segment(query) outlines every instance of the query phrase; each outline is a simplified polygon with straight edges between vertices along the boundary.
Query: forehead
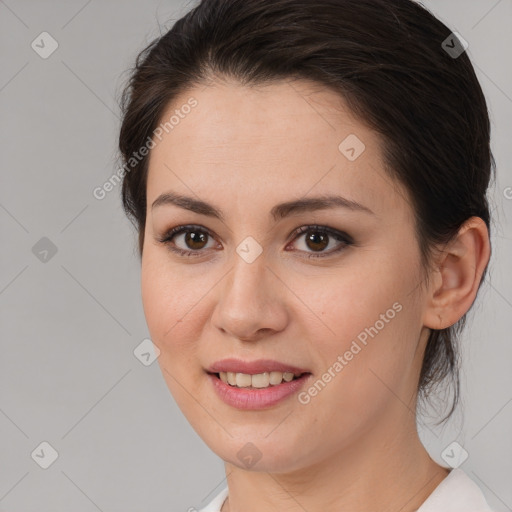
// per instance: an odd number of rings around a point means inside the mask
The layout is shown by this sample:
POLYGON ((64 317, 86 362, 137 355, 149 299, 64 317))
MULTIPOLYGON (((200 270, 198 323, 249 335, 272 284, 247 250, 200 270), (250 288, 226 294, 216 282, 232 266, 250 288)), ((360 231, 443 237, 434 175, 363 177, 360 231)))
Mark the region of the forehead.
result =
POLYGON ((190 89, 174 99, 161 118, 161 127, 173 117, 173 124, 168 123, 150 154, 147 196, 148 204, 167 189, 190 195, 191 191, 202 199, 218 204, 235 201, 232 194, 236 192, 239 204, 264 206, 310 194, 341 193, 350 199, 371 205, 372 210, 379 214, 393 208, 403 208, 404 195, 384 170, 380 137, 352 114, 341 97, 333 91, 308 81, 282 82, 250 88, 230 81, 190 89))

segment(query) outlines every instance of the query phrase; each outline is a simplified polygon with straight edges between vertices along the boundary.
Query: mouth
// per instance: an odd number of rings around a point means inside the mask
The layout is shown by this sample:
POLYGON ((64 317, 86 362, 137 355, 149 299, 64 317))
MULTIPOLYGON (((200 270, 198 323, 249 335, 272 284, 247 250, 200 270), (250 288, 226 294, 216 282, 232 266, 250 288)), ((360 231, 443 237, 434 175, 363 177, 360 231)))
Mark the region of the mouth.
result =
POLYGON ((305 369, 275 360, 265 359, 246 361, 236 358, 228 358, 216 362, 209 367, 205 371, 218 397, 228 405, 241 410, 260 410, 275 407, 298 392, 310 379, 312 373, 305 369))
POLYGON ((220 380, 227 385, 235 388, 254 389, 263 389, 278 386, 285 382, 289 382, 300 379, 305 376, 310 375, 310 372, 291 372, 271 371, 254 374, 235 372, 207 372, 207 373, 220 380))
POLYGON ((312 376, 311 372, 285 372, 274 370, 273 371, 256 373, 251 374, 238 372, 227 372, 221 371, 217 372, 207 371, 206 374, 216 394, 223 402, 232 407, 241 410, 262 410, 275 407, 282 403, 297 393, 305 386, 312 376))

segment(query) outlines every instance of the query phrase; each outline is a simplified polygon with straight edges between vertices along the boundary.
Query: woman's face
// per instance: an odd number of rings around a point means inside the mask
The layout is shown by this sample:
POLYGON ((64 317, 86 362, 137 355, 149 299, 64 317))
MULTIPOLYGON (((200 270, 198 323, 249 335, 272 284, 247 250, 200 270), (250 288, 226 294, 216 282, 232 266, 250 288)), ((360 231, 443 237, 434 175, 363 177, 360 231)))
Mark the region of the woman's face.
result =
POLYGON ((385 173, 379 137, 351 115, 337 94, 304 81, 249 88, 231 82, 193 89, 177 98, 162 118, 163 123, 176 116, 159 134, 151 151, 147 187, 147 217, 142 263, 142 293, 144 310, 152 340, 160 350, 159 363, 171 393, 192 426, 218 456, 237 466, 269 471, 287 471, 307 467, 371 437, 375 440, 414 420, 415 391, 428 332, 423 321, 426 299, 421 280, 419 248, 415 237, 413 212, 406 193, 385 173), (210 374, 215 363, 235 374, 229 377, 252 388, 238 389, 210 374), (289 367, 307 373, 297 381, 272 385, 284 377, 275 371, 289 367), (263 362, 259 367, 223 366, 225 358, 248 362, 271 360, 282 366, 263 362), (317 209, 311 201, 324 195, 343 198, 317 209), (189 225, 188 231, 168 236, 170 229, 189 225), (169 199, 171 195, 190 197, 179 205, 169 199), (192 209, 192 200, 210 204, 192 209))

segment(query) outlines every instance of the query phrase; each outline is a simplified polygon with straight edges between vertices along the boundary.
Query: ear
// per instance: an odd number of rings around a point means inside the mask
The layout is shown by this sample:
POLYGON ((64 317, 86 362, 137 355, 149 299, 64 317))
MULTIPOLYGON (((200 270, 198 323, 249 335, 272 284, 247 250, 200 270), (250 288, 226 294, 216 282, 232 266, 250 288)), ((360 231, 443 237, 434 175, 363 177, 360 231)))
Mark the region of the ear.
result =
POLYGON ((438 330, 449 327, 454 324, 469 310, 475 299, 482 276, 490 257, 490 245, 488 229, 484 221, 478 217, 471 217, 462 225, 455 239, 444 248, 437 259, 436 269, 428 293, 426 308, 424 312, 423 322, 426 327, 438 330))

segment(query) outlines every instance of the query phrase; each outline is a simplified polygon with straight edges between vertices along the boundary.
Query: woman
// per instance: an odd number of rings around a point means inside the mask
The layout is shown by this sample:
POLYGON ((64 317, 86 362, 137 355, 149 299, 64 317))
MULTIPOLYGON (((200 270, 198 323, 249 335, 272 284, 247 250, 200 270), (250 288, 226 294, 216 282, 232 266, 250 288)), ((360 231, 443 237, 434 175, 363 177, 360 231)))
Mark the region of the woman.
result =
POLYGON ((119 145, 125 165, 123 205, 139 231, 144 312, 167 386, 192 427, 225 463, 227 485, 203 511, 321 511, 481 512, 490 510, 479 487, 461 470, 439 465, 428 454, 417 434, 416 409, 440 383, 451 378, 454 395, 449 418, 458 398, 456 337, 482 283, 490 257, 490 217, 486 193, 493 168, 487 105, 461 39, 416 2, 400 0, 204 0, 141 53, 123 96, 123 116, 119 145))

